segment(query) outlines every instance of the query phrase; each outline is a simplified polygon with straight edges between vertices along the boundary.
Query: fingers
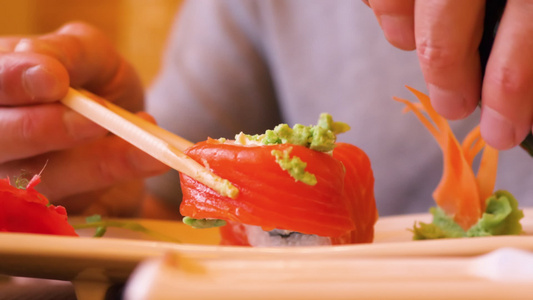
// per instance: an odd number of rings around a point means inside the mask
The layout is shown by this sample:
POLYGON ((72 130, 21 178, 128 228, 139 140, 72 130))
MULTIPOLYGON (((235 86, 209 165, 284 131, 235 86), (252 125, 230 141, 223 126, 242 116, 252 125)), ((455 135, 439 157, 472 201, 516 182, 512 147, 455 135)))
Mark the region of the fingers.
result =
MULTIPOLYGON (((33 174, 38 173, 46 165, 42 175, 43 179, 38 189, 53 202, 68 196, 90 191, 99 190, 124 182, 147 177, 162 173, 168 170, 167 166, 120 138, 112 135, 108 136, 67 150, 50 152, 24 159, 11 161, 0 165, 0 178, 17 175, 22 170, 26 170, 33 174)), ((137 114, 148 121, 154 120, 148 114, 144 113, 137 114)))
POLYGON ((3 53, 13 52, 14 49, 17 44, 20 40, 21 39, 20 37, 12 36, 8 36, 6 37, 0 37, 0 54, 3 53))
POLYGON ((422 71, 426 80, 433 106, 443 116, 450 119, 457 119, 465 117, 475 109, 480 97, 481 76, 478 50, 479 42, 481 38, 484 13, 484 1, 480 0, 464 1, 453 1, 431 0, 419 1, 405 0, 399 1, 377 0, 369 0, 370 5, 376 15, 385 35, 389 42, 399 48, 408 50, 416 48, 422 71))
POLYGON ((530 1, 520 0, 508 0, 507 4, 487 66, 483 83, 478 49, 482 34, 485 9, 483 0, 459 1, 426 0, 422 1, 407 1, 368 0, 364 2, 372 8, 389 42, 400 49, 412 49, 414 42, 433 106, 440 114, 449 119, 459 119, 467 116, 474 111, 480 99, 482 100, 481 132, 488 144, 499 149, 507 149, 518 145, 533 128, 533 43, 530 38, 533 33, 533 25, 530 21, 533 11, 533 5, 530 1), (414 28, 414 35, 406 35, 410 28, 414 28))
MULTIPOLYGON (((83 210, 117 210, 124 207, 110 200, 116 196, 116 191, 133 191, 135 186, 143 188, 139 184, 142 178, 164 172, 169 168, 116 136, 108 136, 107 131, 55 101, 64 96, 70 86, 84 88, 109 100, 131 111, 140 111, 143 106, 143 88, 138 76, 127 62, 120 57, 106 37, 92 27, 79 23, 71 23, 50 34, 29 38, 10 37, 0 39, 0 127, 2 131, 0 138, 0 176, 14 175, 25 169, 36 174, 48 162, 43 175, 43 183, 37 188, 54 201, 64 201, 83 210), (82 198, 89 201, 75 203, 71 202, 82 198)), ((137 209, 139 201, 134 203, 130 208, 137 209)), ((140 114, 147 119, 151 117, 140 114)), ((137 196, 143 193, 136 191, 137 196)))
POLYGON ((428 86, 428 90, 434 107, 440 114, 449 119, 457 119, 465 117, 475 110, 480 97, 481 75, 478 48, 482 33, 484 13, 484 1, 479 0, 465 1, 450 1, 426 0, 416 2, 415 13, 416 17, 415 30, 417 52, 422 70, 428 86))
POLYGON ((120 62, 120 58, 118 54, 107 37, 93 27, 80 23, 73 23, 64 26, 55 32, 34 38, 25 38, 20 40, 13 50, 16 52, 22 52, 26 53, 30 52, 43 54, 56 59, 64 65, 71 77, 71 84, 74 86, 86 86, 91 87, 104 85, 111 80, 119 66, 120 62))
POLYGON ((450 119, 457 119, 465 117, 475 109, 480 97, 480 88, 481 76, 478 50, 479 42, 481 38, 484 13, 484 1, 480 0, 464 1, 453 1, 431 0, 420 1, 408 0, 397 1, 379 0, 369 0, 369 4, 375 13, 387 39, 392 44, 399 48, 408 50, 416 48, 422 70, 426 80, 433 106, 443 116, 450 119))
POLYGON ((530 21, 533 14, 533 5, 527 1, 508 1, 505 11, 500 24, 496 38, 487 66, 483 85, 482 98, 481 133, 485 140, 491 145, 500 149, 507 149, 518 145, 532 129, 533 119, 533 54, 533 44, 531 40, 533 33, 533 25, 530 21))
POLYGON ((138 179, 126 181, 111 187, 67 197, 55 202, 54 204, 64 206, 70 215, 76 214, 88 216, 96 214, 106 217, 132 217, 139 216, 143 205, 142 203, 146 195, 143 181, 138 179))
POLYGON ((2 128, 2 133, 0 136, 0 143, 2 146, 0 153, 0 163, 32 156, 52 151, 63 149, 98 138, 103 137, 107 134, 106 130, 77 113, 58 103, 49 103, 49 104, 15 107, 0 107, 0 128, 2 128))
POLYGON ((53 199, 59 199, 63 197, 85 191, 91 191, 111 186, 124 181, 156 175, 168 170, 166 166, 144 152, 115 136, 111 136, 105 139, 100 140, 87 147, 80 147, 66 153, 56 153, 47 157, 49 164, 43 173, 43 192, 53 199))
POLYGON ((46 35, 32 41, 25 45, 18 45, 16 50, 33 51, 48 53, 64 63, 70 75, 71 86, 82 87, 91 91, 131 111, 136 112, 142 110, 144 96, 142 83, 131 65, 120 56, 111 42, 103 33, 93 27, 83 23, 71 23, 62 27, 54 34, 46 35), (47 51, 49 47, 53 47, 54 51, 47 51))
POLYGON ((387 0, 370 0, 364 2, 373 9, 375 15, 383 31, 385 36, 390 43, 396 47, 405 50, 415 50, 414 18, 415 8, 415 0, 397 0, 393 1, 387 0))
POLYGON ((112 44, 102 33, 90 26, 80 23, 71 23, 50 34, 32 38, 12 38, 0 40, 0 96, 0 105, 15 105, 56 100, 65 95, 69 86, 82 87, 119 104, 130 110, 139 111, 142 107, 142 86, 137 75, 132 68, 115 50, 112 44), (26 72, 30 73, 29 78, 26 72))
POLYGON ((67 71, 61 63, 54 59, 44 55, 34 53, 25 55, 18 53, 8 53, 4 54, 0 54, 0 105, 22 105, 53 101, 63 97, 66 93, 69 83, 69 76, 67 71))
POLYGON ((109 136, 86 145, 65 151, 53 152, 45 154, 26 160, 7 163, 2 166, 2 177, 16 174, 22 170, 29 170, 35 174, 46 165, 42 175, 42 181, 38 189, 53 202, 66 197, 90 191, 99 190, 127 181, 156 175, 167 171, 168 167, 127 142, 115 136, 109 136))

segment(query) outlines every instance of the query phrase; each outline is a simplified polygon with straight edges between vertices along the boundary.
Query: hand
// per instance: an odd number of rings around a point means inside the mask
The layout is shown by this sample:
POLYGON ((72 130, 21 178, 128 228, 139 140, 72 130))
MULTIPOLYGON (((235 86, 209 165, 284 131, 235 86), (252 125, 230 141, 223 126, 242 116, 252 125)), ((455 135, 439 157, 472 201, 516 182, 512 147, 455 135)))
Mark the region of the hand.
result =
POLYGON ((507 149, 518 145, 533 128, 533 44, 530 37, 533 33, 533 23, 529 22, 533 14, 533 4, 522 1, 508 1, 497 34, 482 83, 478 49, 483 29, 485 1, 479 0, 464 1, 444 0, 426 0, 422 1, 408 0, 371 0, 365 1, 374 11, 387 39, 392 45, 405 50, 417 49, 419 59, 433 105, 440 114, 449 119, 458 119, 466 117, 474 111, 479 100, 482 99, 481 122, 481 133, 487 143, 499 149, 507 149))
MULTIPOLYGON (((104 35, 88 25, 80 23, 69 24, 50 34, 29 38, 10 37, 0 39, 0 127, 2 131, 0 138, 0 177, 15 176, 23 170, 38 174, 43 167, 42 182, 37 188, 54 203, 65 205, 70 213, 117 215, 130 215, 138 211, 140 202, 144 196, 142 178, 164 172, 168 168, 136 148, 83 117, 67 108, 57 101, 65 95, 69 86, 84 88, 132 111, 139 112, 143 107, 143 90, 137 75, 129 64, 121 58, 104 35)), ((154 121, 146 113, 139 113, 142 117, 154 121)))

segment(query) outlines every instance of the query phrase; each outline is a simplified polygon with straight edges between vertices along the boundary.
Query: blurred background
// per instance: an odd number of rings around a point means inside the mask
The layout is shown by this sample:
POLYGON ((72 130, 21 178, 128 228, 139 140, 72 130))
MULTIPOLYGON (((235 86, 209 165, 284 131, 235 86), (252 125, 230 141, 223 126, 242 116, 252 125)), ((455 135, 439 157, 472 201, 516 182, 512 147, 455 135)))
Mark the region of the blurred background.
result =
POLYGON ((0 35, 22 35, 47 33, 56 29, 63 24, 70 21, 79 20, 89 22, 106 33, 120 51, 137 69, 145 85, 148 86, 158 71, 162 52, 165 46, 167 35, 173 20, 183 0, 45 0, 0 0, 0 35))

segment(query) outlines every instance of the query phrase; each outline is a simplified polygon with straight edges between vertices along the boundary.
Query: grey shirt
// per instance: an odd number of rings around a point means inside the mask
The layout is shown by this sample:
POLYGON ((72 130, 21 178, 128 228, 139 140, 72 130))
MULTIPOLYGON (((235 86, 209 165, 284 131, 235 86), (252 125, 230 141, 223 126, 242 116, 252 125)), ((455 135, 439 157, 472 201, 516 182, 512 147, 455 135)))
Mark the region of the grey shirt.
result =
MULTIPOLYGON (((329 112, 336 120, 348 123, 352 130, 339 136, 339 140, 357 145, 370 156, 374 170, 376 199, 380 215, 385 215, 427 211, 434 204, 431 195, 440 179, 442 168, 442 153, 429 133, 412 114, 402 114, 403 105, 392 100, 393 95, 416 101, 403 85, 408 85, 425 92, 425 86, 415 53, 398 50, 387 43, 371 11, 359 0, 194 0, 185 3, 172 31, 161 72, 149 93, 148 110, 154 114, 160 125, 192 141, 199 141, 211 137, 233 137, 237 132, 259 133, 281 122, 288 123, 314 124, 321 112, 329 112)), ((524 206, 533 205, 533 160, 522 150, 518 148, 501 153, 499 175, 496 187, 510 190, 524 206)), ((177 204, 180 198, 178 178, 174 171, 163 176, 149 180, 149 185, 157 194, 177 204)), ((460 139, 479 122, 477 113, 465 120, 450 123, 460 139)))

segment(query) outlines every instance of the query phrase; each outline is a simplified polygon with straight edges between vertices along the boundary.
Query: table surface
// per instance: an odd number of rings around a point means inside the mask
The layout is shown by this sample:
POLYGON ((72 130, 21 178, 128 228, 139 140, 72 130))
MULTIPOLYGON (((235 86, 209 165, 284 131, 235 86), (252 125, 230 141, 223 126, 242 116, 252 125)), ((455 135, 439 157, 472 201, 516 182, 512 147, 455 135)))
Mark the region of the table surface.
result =
MULTIPOLYGON (((76 294, 73 284, 70 282, 64 281, 16 277, 11 277, 0 275, 0 300, 11 300, 15 299, 20 300, 33 300, 37 299, 42 300, 77 300, 76 294)), ((111 300, 122 299, 123 286, 113 286, 108 289, 104 300, 111 300)))

